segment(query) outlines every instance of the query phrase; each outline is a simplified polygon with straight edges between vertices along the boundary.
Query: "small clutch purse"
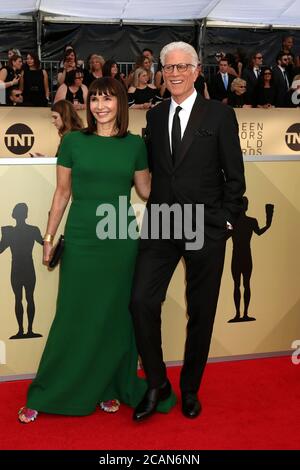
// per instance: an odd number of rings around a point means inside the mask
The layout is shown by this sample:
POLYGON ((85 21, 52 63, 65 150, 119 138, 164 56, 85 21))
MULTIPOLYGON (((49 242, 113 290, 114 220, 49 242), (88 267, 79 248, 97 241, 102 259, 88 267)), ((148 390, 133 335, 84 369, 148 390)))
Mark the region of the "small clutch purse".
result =
POLYGON ((51 268, 55 268, 59 262, 63 252, 64 246, 64 235, 61 235, 58 241, 53 250, 53 253, 50 261, 49 262, 49 267, 51 268))

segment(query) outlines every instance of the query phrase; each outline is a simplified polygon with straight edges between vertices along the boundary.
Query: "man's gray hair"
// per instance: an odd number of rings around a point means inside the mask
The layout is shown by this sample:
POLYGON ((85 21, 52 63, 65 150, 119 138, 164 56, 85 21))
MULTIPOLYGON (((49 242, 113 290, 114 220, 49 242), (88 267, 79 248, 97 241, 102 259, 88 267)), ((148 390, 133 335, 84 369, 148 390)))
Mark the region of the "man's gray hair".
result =
POLYGON ((184 52, 190 55, 191 57, 191 63, 196 66, 197 66, 199 62, 199 58, 197 54, 195 49, 189 44, 181 41, 177 41, 179 42, 174 42, 170 43, 163 47, 163 48, 160 53, 160 60, 163 66, 165 65, 165 58, 167 54, 175 50, 179 50, 184 52))

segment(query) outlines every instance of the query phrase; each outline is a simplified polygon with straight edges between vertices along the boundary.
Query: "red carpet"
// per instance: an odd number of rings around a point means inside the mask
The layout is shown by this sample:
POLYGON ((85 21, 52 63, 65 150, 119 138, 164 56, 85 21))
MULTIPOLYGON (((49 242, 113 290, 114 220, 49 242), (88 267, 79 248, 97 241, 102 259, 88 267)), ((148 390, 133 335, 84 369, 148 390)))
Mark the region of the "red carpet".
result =
MULTIPOLYGON (((109 415, 98 409, 93 415, 86 417, 68 417, 40 414, 36 422, 26 425, 19 424, 17 420, 17 410, 24 402, 29 381, 0 383, 0 413, 1 417, 0 434, 0 449, 111 449, 147 449, 151 450, 190 449, 300 449, 300 365, 293 365, 289 356, 278 358, 214 363, 208 364, 200 393, 203 409, 201 416, 194 420, 189 420, 181 415, 179 402, 169 415, 155 414, 148 422, 134 423, 131 418, 132 410, 124 406, 114 415, 109 415)), ((179 397, 179 367, 168 368, 169 377, 179 397)))

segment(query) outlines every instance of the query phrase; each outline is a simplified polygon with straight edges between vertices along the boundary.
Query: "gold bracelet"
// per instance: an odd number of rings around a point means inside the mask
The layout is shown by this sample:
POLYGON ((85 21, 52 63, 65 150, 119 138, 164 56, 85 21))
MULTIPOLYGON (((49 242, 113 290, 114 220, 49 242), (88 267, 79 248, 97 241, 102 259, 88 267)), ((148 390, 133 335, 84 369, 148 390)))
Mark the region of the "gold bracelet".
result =
POLYGON ((52 243, 54 239, 54 236, 48 233, 46 233, 43 238, 44 243, 45 242, 49 242, 52 243))

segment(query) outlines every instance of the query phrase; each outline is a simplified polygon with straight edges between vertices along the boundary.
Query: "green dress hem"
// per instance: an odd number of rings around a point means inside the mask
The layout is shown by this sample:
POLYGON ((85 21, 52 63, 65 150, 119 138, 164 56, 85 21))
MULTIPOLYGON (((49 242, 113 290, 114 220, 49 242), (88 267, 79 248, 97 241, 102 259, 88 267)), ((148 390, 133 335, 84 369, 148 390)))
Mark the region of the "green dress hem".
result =
MULTIPOLYGON (((28 401, 26 406, 31 409, 35 409, 39 412, 69 416, 85 416, 93 414, 97 409, 98 403, 94 408, 89 410, 76 408, 72 408, 68 409, 66 408, 62 409, 58 409, 55 407, 47 407, 49 406, 39 408, 32 404, 28 401)), ((161 413, 166 414, 176 405, 177 398, 174 392, 172 390, 170 397, 163 401, 160 401, 157 407, 157 412, 161 413)), ((132 405, 125 403, 121 403, 132 408, 134 408, 132 405)))

